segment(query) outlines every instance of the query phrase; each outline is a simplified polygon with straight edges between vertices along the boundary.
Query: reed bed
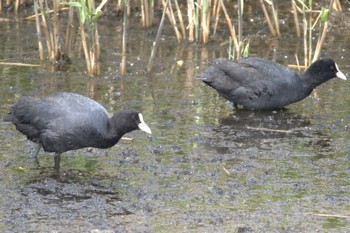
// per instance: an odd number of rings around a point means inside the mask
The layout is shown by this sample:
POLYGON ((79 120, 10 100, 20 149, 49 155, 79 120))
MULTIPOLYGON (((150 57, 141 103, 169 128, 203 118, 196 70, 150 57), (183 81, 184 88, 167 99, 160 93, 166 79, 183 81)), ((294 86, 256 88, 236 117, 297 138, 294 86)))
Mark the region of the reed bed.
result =
MULTIPOLYGON (((140 12, 140 24, 146 28, 155 26, 157 11, 163 12, 158 28, 158 32, 153 44, 147 70, 151 71, 159 41, 165 25, 170 25, 179 44, 185 41, 206 44, 218 33, 219 27, 221 32, 227 30, 228 57, 236 59, 249 55, 250 38, 245 36, 244 30, 245 24, 243 18, 246 2, 242 0, 137 0, 122 0, 114 1, 102 0, 96 8, 94 0, 82 0, 72 1, 60 0, 56 1, 40 0, 34 0, 34 7, 40 60, 47 58, 54 64, 67 58, 71 52, 71 43, 74 32, 75 16, 78 20, 79 31, 75 34, 80 35, 88 73, 94 75, 99 74, 99 65, 100 47, 97 21, 103 10, 116 9, 123 12, 123 34, 121 66, 121 75, 125 75, 126 65, 126 59, 128 18, 132 16, 133 12, 140 12), (61 16, 68 17, 68 24, 64 33, 60 20, 61 16), (57 14, 62 11, 68 11, 68 14, 57 14), (43 52, 47 50, 47 56, 43 52)), ((285 7, 291 8, 290 13, 295 24, 295 33, 303 42, 303 59, 304 66, 308 66, 311 62, 318 58, 326 37, 331 12, 342 8, 339 0, 330 0, 328 6, 321 8, 319 1, 316 10, 314 0, 293 0, 283 3, 285 7), (318 39, 316 45, 313 39, 316 35, 318 39)), ((260 0, 253 6, 264 15, 266 24, 272 37, 279 37, 283 36, 281 32, 280 15, 278 8, 277 0, 260 0)), ((17 12, 20 7, 20 1, 16 0, 5 2, 15 4, 14 12, 17 12)), ((296 56, 299 64, 299 56, 296 56)))
POLYGON ((76 2, 61 3, 77 9, 77 14, 79 18, 79 25, 80 35, 84 53, 87 68, 87 72, 92 75, 98 75, 100 72, 99 57, 100 59, 100 48, 98 28, 97 24, 97 20, 102 14, 102 8, 104 7, 108 0, 104 0, 95 8, 95 0, 81 0, 76 2))
MULTIPOLYGON (((292 4, 295 24, 296 26, 296 33, 299 38, 301 34, 300 29, 300 20, 302 23, 302 27, 304 54, 303 52, 304 59, 304 63, 303 67, 307 67, 319 58, 323 44, 324 44, 326 36, 330 18, 333 9, 341 9, 339 1, 331 0, 327 8, 322 8, 317 10, 313 9, 313 0, 306 1, 298 0, 292 0, 292 4), (315 47, 313 44, 313 39, 315 36, 315 31, 319 31, 316 37, 318 38, 315 47), (313 16, 316 15, 316 17, 313 16)), ((297 54, 296 56, 297 64, 300 65, 300 63, 297 54)))
POLYGON ((60 37, 60 18, 58 17, 58 13, 60 10, 60 5, 58 1, 53 1, 52 10, 50 10, 50 7, 47 1, 34 0, 34 7, 37 33, 38 37, 38 43, 40 58, 40 60, 44 60, 44 55, 42 37, 43 39, 42 33, 44 33, 48 56, 47 56, 50 62, 55 63, 61 60, 64 56, 61 50, 59 45, 60 37))

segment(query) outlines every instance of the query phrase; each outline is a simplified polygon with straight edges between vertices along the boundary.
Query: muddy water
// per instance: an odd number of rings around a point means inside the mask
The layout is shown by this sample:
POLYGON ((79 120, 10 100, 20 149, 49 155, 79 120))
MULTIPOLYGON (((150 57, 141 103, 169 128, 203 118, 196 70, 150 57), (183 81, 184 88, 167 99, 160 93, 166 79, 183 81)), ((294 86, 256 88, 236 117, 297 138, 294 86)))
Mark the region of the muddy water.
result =
MULTIPOLYGON (((204 70, 208 58, 227 56, 225 47, 217 47, 218 42, 213 42, 206 47, 189 44, 178 45, 170 29, 166 31, 159 50, 153 73, 145 75, 145 70, 156 28, 148 31, 132 26, 130 33, 127 76, 121 79, 118 75, 121 41, 121 34, 115 23, 119 19, 106 17, 101 23, 100 28, 102 48, 102 73, 97 77, 90 77, 85 74, 84 62, 77 53, 73 58, 73 65, 66 71, 52 71, 48 65, 36 67, 0 66, 1 119, 11 106, 21 95, 43 96, 56 91, 71 91, 88 96, 100 102, 111 112, 129 108, 141 110, 153 133, 152 137, 140 132, 129 133, 133 141, 122 141, 108 150, 86 149, 68 152, 63 155, 60 173, 53 170, 53 155, 40 153, 40 168, 36 168, 30 155, 35 145, 28 141, 10 125, 0 121, 0 232, 258 232, 346 232, 350 226, 350 187, 349 183, 350 151, 350 109, 349 82, 333 80, 320 87, 307 99, 289 106, 286 111, 268 112, 252 112, 235 109, 214 91, 195 79, 195 75, 204 70), (185 61, 183 66, 176 65, 179 60, 185 61)), ((11 62, 38 63, 34 22, 20 21, 1 24, 1 59, 11 62)), ((294 54, 299 46, 293 34, 291 25, 284 25, 283 30, 291 32, 279 40, 271 38, 256 16, 254 25, 250 25, 252 38, 251 54, 268 58, 285 64, 294 63, 294 54)), ((332 26, 323 54, 334 58, 344 73, 349 73, 349 36, 343 34, 347 25, 341 20, 337 20, 339 24, 332 26)), ((227 31, 223 26, 219 31, 218 40, 227 38, 227 31)), ((349 12, 336 15, 337 19, 349 17, 349 12)))

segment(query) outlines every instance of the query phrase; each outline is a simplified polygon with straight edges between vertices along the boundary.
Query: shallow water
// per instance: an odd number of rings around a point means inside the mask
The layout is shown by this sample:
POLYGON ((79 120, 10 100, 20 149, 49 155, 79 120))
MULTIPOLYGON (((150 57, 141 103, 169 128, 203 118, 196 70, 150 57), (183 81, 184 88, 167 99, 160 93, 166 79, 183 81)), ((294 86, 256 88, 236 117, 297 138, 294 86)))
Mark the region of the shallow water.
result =
MULTIPOLYGON (((0 113, 1 118, 7 113, 10 105, 23 95, 43 96, 56 91, 72 91, 91 97, 104 105, 111 112, 130 108, 142 111, 146 122, 152 129, 153 133, 151 137, 141 132, 133 132, 128 135, 133 141, 122 141, 108 150, 85 149, 64 153, 59 174, 53 170, 53 155, 41 153, 39 157, 41 168, 36 168, 30 154, 35 146, 9 124, 0 120, 0 232, 145 232, 346 232, 350 225, 350 187, 349 183, 350 151, 350 110, 349 81, 332 80, 321 86, 309 97, 302 101, 288 106, 287 111, 253 112, 235 109, 214 91, 195 79, 195 75, 204 70, 208 58, 226 56, 226 47, 218 47, 216 41, 204 46, 192 44, 177 45, 171 30, 166 30, 155 63, 154 71, 146 76, 145 71, 156 27, 150 31, 133 26, 130 32, 127 75, 123 79, 118 76, 121 41, 121 35, 113 23, 118 19, 106 17, 100 24, 102 51, 101 75, 93 78, 85 74, 85 63, 76 55, 73 59, 73 65, 66 71, 51 72, 49 65, 35 67, 1 66, 0 113), (183 66, 176 65, 179 60, 185 61, 183 66)), ((34 22, 20 21, 0 24, 1 58, 11 62, 38 63, 34 22)), ((295 63, 294 56, 297 46, 292 32, 279 40, 270 38, 267 27, 261 27, 259 34, 252 39, 251 54, 269 58, 284 64, 295 63)), ((349 73, 349 36, 342 33, 346 27, 346 22, 338 20, 339 25, 333 25, 327 37, 324 54, 335 59, 343 73, 349 73)), ((350 14, 346 11, 335 16, 339 19, 350 14)), ((222 39, 227 35, 225 28, 220 29, 222 39)), ((293 30, 288 25, 283 30, 293 30)))

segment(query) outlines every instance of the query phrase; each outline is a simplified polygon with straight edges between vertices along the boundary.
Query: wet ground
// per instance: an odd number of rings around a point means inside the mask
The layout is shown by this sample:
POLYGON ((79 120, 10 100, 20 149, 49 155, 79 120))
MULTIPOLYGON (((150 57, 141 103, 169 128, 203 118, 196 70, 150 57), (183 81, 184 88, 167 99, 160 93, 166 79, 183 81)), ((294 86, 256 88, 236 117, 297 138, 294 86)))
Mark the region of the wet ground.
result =
MULTIPOLYGON (((40 168, 36 168, 30 156, 35 146, 9 124, 0 120, 0 232, 347 232, 350 227, 350 185, 349 181, 350 159, 350 108, 349 81, 332 80, 321 86, 309 98, 289 106, 284 111, 252 112, 234 108, 213 90, 195 79, 195 75, 205 68, 208 58, 227 56, 226 47, 218 47, 216 42, 212 42, 207 46, 184 44, 178 46, 171 30, 166 31, 155 62, 154 71, 146 76, 145 71, 156 29, 146 30, 131 26, 128 57, 128 73, 123 79, 118 76, 121 42, 120 30, 114 26, 116 19, 106 17, 100 24, 102 51, 102 75, 95 77, 86 76, 84 61, 77 56, 73 58, 73 65, 65 72, 52 72, 47 64, 39 67, 0 66, 0 117, 7 113, 10 105, 23 95, 43 96, 56 91, 71 91, 91 97, 104 105, 111 112, 130 108, 143 111, 146 123, 152 128, 153 133, 151 137, 139 131, 128 134, 132 141, 122 141, 108 150, 84 149, 65 153, 62 157, 61 170, 57 173, 53 168, 53 155, 40 153, 40 168), (180 60, 185 62, 182 67, 176 63, 180 60)), ((21 21, 1 23, 1 60, 11 62, 38 63, 35 29, 34 22, 21 21)), ((267 27, 257 23, 256 27, 261 29, 252 39, 251 54, 269 58, 284 64, 295 63, 294 54, 297 48, 295 36, 285 34, 281 40, 271 39, 267 27)), ((341 19, 338 24, 332 25, 323 54, 336 60, 341 70, 349 76, 349 35, 343 35, 346 27, 341 19)), ((224 27, 216 38, 223 39, 228 35, 224 27)), ((344 13, 340 13, 335 16, 339 19, 350 16, 346 8, 344 13)), ((287 25, 284 30, 294 30, 287 25)))

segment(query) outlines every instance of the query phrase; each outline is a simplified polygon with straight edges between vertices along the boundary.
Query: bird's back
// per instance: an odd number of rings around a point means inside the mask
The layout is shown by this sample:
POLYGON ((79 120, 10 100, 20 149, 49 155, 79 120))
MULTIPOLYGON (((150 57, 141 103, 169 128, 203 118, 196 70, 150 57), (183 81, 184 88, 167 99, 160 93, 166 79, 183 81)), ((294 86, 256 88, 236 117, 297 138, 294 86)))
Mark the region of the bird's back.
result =
POLYGON ((7 118, 16 125, 17 129, 28 137, 32 141, 42 144, 45 150, 51 152, 60 152, 92 146, 93 147, 102 136, 107 134, 109 115, 103 106, 96 102, 86 97, 77 94, 61 92, 40 99, 36 99, 31 97, 23 97, 12 107, 12 111, 7 118))
POLYGON ((252 110, 261 109, 272 109, 281 108, 289 103, 294 102, 301 97, 299 93, 292 91, 302 87, 300 77, 291 70, 279 64, 260 58, 254 57, 250 57, 240 60, 216 59, 210 62, 210 66, 198 77, 204 82, 218 91, 220 95, 231 101, 235 104, 243 105, 245 107, 252 110))

